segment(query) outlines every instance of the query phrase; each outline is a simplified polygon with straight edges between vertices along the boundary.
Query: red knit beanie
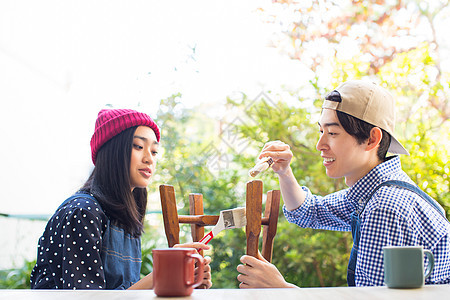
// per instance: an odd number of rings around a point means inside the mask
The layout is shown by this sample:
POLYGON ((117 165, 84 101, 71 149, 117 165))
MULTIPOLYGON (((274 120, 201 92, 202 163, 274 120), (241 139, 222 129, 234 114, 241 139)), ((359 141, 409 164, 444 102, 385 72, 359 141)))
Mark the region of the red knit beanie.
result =
POLYGON ((90 142, 92 159, 95 166, 97 154, 99 150, 107 141, 128 128, 136 126, 147 126, 154 130, 158 143, 160 140, 160 132, 157 125, 147 114, 128 109, 104 109, 99 112, 95 125, 95 130, 90 142))

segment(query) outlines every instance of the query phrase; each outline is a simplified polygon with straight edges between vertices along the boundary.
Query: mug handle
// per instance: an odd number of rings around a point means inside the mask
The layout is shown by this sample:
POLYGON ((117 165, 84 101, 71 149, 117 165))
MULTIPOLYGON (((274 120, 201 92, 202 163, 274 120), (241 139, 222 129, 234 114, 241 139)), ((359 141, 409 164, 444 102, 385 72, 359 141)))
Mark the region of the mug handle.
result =
POLYGON ((199 274, 197 282, 194 282, 194 283, 190 281, 185 279, 185 284, 188 286, 192 286, 192 288, 195 288, 201 285, 203 280, 203 276, 200 276, 203 274, 204 270, 204 258, 200 255, 196 253, 195 253, 187 255, 187 258, 190 258, 198 260, 198 274, 199 274))
POLYGON ((425 279, 429 277, 434 267, 434 257, 431 251, 430 250, 426 250, 424 249, 423 251, 426 256, 427 256, 429 261, 425 274, 425 279))

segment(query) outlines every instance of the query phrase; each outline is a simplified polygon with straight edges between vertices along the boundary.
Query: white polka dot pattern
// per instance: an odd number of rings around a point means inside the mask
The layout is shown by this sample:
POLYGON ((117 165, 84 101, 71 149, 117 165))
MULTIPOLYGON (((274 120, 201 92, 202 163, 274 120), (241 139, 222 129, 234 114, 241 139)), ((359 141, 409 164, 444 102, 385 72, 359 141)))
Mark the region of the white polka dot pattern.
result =
POLYGON ((55 213, 48 223, 44 233, 39 241, 37 262, 31 274, 31 288, 42 288, 47 289, 51 288, 64 289, 100 289, 105 288, 105 275, 103 270, 100 250, 102 249, 102 236, 107 224, 107 218, 96 201, 88 198, 76 198, 65 202, 55 213))

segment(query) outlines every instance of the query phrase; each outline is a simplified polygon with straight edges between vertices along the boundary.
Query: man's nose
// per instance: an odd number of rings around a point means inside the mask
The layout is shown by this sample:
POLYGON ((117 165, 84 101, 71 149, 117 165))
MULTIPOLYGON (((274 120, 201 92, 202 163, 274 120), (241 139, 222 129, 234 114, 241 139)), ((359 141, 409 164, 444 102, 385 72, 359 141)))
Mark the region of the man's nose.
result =
POLYGON ((316 145, 316 149, 319 151, 322 151, 326 146, 326 139, 324 134, 321 134, 318 141, 316 145))

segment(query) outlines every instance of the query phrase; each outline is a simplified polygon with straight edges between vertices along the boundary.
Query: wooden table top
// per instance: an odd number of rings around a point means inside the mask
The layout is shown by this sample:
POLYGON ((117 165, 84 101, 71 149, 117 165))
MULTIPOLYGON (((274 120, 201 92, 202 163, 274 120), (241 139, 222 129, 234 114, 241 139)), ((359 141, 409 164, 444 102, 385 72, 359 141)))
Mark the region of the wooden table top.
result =
MULTIPOLYGON (((272 299, 282 300, 297 299, 324 299, 328 300, 347 299, 393 299, 397 300, 428 299, 450 299, 450 285, 434 285, 415 289, 390 289, 386 287, 354 287, 322 288, 280 289, 221 289, 195 290, 191 296, 187 297, 173 297, 169 299, 217 300, 231 300, 250 299, 255 300, 259 299, 263 300, 272 299)), ((0 299, 7 299, 20 300, 25 299, 38 300, 42 299, 81 300, 87 299, 106 300, 125 300, 129 299, 146 300, 158 298, 152 290, 128 291, 99 290, 0 290, 0 299)))

